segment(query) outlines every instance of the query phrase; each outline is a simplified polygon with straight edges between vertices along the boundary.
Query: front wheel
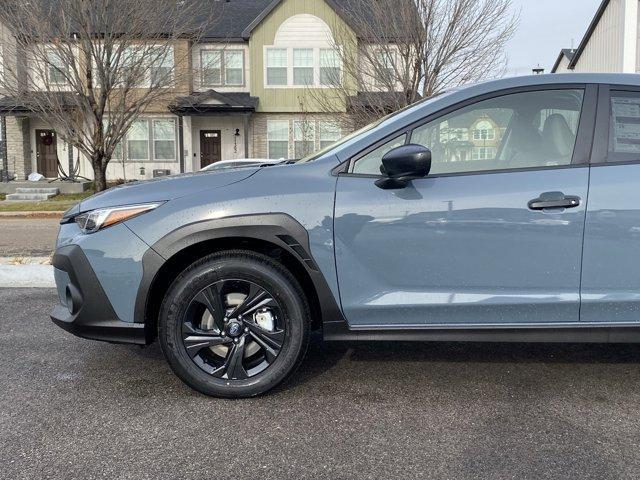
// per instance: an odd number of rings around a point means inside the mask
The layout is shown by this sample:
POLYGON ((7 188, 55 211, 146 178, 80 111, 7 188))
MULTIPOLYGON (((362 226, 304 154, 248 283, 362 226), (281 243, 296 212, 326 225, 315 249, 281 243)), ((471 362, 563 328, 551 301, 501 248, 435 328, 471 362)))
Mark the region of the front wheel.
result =
POLYGON ((300 363, 306 351, 309 339, 310 317, 307 302, 298 283, 290 272, 268 257, 251 252, 231 251, 208 256, 191 265, 172 284, 162 304, 159 322, 159 336, 162 349, 172 369, 187 385, 207 395, 230 398, 250 397, 266 392, 286 379, 300 363))

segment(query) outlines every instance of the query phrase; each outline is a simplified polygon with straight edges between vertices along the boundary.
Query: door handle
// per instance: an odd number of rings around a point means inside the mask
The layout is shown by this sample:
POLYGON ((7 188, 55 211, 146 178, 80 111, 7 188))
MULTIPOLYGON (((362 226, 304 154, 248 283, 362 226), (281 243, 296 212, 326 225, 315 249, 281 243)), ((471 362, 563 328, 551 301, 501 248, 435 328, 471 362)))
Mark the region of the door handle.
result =
POLYGON ((575 208, 579 206, 581 202, 581 198, 577 196, 573 196, 565 195, 561 192, 545 192, 539 197, 528 202, 528 208, 532 210, 561 209, 575 208))

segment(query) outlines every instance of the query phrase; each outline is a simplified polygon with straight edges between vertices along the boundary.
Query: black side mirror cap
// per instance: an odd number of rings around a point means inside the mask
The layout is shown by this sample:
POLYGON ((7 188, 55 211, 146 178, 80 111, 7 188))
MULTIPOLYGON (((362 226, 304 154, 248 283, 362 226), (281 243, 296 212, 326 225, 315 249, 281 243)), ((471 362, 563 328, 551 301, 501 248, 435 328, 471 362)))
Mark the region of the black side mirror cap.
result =
POLYGON ((431 168, 431 151, 427 148, 421 145, 413 144, 408 144, 391 150, 382 158, 383 171, 386 176, 380 179, 375 182, 376 186, 383 189, 398 189, 405 188, 410 181, 417 179, 426 177, 429 173, 431 168))

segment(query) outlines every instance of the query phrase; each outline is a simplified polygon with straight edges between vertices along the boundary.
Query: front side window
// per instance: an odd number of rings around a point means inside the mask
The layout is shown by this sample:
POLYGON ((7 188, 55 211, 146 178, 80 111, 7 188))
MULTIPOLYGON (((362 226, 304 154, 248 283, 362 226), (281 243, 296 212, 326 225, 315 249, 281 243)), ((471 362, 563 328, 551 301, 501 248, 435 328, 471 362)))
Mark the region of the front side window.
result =
POLYGON ((361 174, 380 175, 382 172, 381 168, 384 155, 393 149, 401 146, 406 143, 406 133, 393 139, 372 151, 361 158, 356 162, 353 173, 361 174))
POLYGON ((175 121, 171 119, 155 120, 153 122, 154 148, 154 159, 162 161, 171 161, 176 159, 176 132, 175 121))
POLYGON ((612 92, 611 97, 609 155, 608 159, 610 162, 621 161, 635 161, 640 159, 640 92, 612 92))
POLYGON ((136 120, 131 126, 127 134, 127 144, 128 156, 130 160, 139 160, 137 161, 149 160, 149 122, 146 120, 136 120))
POLYGON ((266 57, 267 81, 267 85, 272 86, 287 86, 287 49, 280 49, 272 48, 267 50, 266 57))
MULTIPOLYGON (((506 95, 482 101, 460 109, 414 129, 410 138, 410 143, 423 145, 431 150, 432 156, 431 174, 445 174, 559 166, 571 164, 583 100, 583 90, 544 90, 506 95)), ((382 156, 378 155, 373 159, 370 154, 357 160, 354 169, 354 173, 379 174, 382 156)))
POLYGON ((270 159, 276 159, 287 158, 289 154, 289 122, 286 120, 271 120, 267 122, 268 155, 270 159))
POLYGON ((426 146, 432 153, 432 174, 440 174, 560 166, 570 164, 573 156, 583 96, 583 90, 547 90, 538 92, 526 92, 502 96, 476 103, 415 129, 410 142, 426 146), (463 134, 466 129, 471 134, 463 134))
POLYGON ((294 85, 303 86, 313 85, 314 81, 314 72, 313 49, 293 49, 293 77, 294 85))
POLYGON ((295 158, 302 158, 312 153, 315 149, 315 125, 313 122, 305 121, 294 121, 294 142, 295 158))

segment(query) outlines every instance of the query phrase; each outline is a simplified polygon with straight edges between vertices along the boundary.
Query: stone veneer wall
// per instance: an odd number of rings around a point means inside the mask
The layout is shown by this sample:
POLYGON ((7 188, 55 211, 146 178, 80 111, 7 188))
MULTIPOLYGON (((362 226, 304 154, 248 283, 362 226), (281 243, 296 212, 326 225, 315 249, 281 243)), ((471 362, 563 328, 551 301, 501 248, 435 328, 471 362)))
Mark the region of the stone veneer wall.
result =
POLYGON ((9 172, 14 175, 16 180, 24 180, 32 171, 31 163, 29 129, 29 119, 24 117, 6 116, 6 132, 7 152, 9 172))
MULTIPOLYGON (((352 132, 353 128, 347 116, 343 115, 338 116, 335 114, 311 113, 303 114, 297 113, 256 113, 251 116, 252 128, 252 142, 253 146, 251 154, 253 158, 268 158, 267 129, 267 120, 290 120, 289 139, 290 149, 293 148, 294 136, 292 120, 303 120, 312 122, 325 121, 335 121, 337 117, 341 121, 342 135, 344 136, 352 132)), ((319 142, 318 135, 315 142, 319 142)))

